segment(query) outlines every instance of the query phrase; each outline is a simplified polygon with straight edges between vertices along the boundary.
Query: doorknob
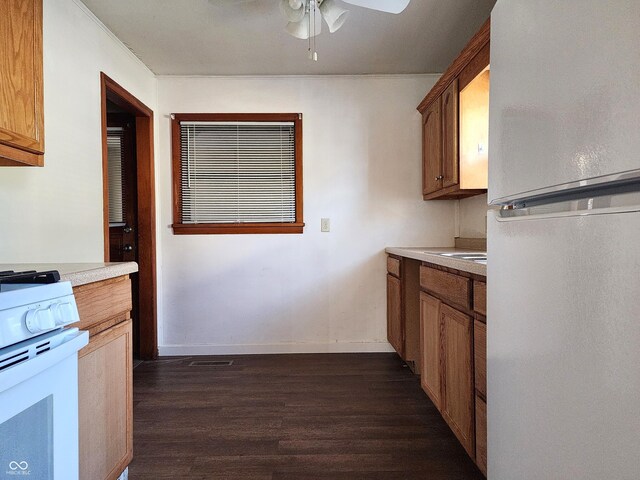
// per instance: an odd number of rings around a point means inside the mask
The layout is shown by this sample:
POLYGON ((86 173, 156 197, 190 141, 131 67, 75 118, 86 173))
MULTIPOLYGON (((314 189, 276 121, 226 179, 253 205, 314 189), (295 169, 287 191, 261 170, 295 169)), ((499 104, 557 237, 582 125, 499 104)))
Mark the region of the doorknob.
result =
POLYGON ((129 252, 133 251, 133 246, 129 244, 125 244, 123 247, 123 251, 125 252, 129 252))

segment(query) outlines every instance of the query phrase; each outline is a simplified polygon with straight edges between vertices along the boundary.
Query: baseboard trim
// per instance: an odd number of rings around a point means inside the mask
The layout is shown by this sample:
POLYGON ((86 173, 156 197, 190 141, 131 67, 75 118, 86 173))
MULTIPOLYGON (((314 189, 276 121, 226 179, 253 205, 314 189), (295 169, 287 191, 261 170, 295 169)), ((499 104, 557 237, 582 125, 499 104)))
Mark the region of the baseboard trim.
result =
POLYGON ((280 344, 250 344, 228 345, 159 345, 159 356, 207 355, 273 354, 300 353, 372 353, 393 352, 394 350, 388 342, 335 342, 333 343, 302 343, 280 344))

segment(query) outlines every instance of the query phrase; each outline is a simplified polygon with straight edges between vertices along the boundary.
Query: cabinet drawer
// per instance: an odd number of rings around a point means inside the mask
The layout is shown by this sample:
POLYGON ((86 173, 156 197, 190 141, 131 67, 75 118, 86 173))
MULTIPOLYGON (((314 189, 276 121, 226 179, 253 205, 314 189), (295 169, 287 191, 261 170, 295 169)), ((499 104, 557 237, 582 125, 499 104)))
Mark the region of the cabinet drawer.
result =
POLYGON ((434 293, 446 302, 449 302, 467 309, 470 309, 471 280, 457 275, 427 267, 421 265, 420 274, 420 284, 423 289, 434 293))
POLYGON ((102 323, 117 317, 121 320, 129 317, 132 307, 131 282, 128 276, 123 276, 117 278, 88 284, 80 286, 74 288, 74 293, 79 313, 80 321, 77 326, 82 330, 89 330, 102 323))
POLYGON ((486 324, 485 324, 475 319, 474 328, 474 338, 475 386, 476 390, 486 398, 486 324))
POLYGON ((480 397, 476 396, 475 416, 476 418, 476 463, 485 476, 487 475, 487 405, 480 397))
POLYGON ((388 273, 397 277, 400 278, 400 260, 396 258, 388 256, 387 259, 387 269, 388 273))
POLYGON ((486 316, 486 283, 474 281, 473 292, 473 304, 474 311, 486 316))

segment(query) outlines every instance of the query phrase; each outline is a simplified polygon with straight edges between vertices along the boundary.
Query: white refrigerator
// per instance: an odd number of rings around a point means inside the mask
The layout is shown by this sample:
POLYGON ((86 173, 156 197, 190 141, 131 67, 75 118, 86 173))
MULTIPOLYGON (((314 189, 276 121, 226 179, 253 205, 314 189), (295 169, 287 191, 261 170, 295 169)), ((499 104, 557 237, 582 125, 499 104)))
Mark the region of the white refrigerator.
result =
POLYGON ((498 0, 491 17, 491 56, 489 202, 495 206, 488 218, 488 477, 492 480, 640 479, 640 192, 640 0, 498 0))

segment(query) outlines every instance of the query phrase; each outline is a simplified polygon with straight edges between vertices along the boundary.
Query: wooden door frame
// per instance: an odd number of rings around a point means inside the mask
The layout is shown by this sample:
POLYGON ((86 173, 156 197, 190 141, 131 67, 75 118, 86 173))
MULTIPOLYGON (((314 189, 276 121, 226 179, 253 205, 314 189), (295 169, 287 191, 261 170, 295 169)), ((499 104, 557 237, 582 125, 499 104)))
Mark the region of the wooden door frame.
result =
POLYGON ((153 111, 104 73, 100 73, 101 92, 103 205, 104 253, 105 262, 109 262, 108 175, 107 125, 107 99, 135 117, 136 135, 138 213, 139 318, 139 353, 143 360, 155 359, 158 355, 157 340, 157 287, 156 264, 156 222, 155 199, 154 148, 154 118, 153 111))

